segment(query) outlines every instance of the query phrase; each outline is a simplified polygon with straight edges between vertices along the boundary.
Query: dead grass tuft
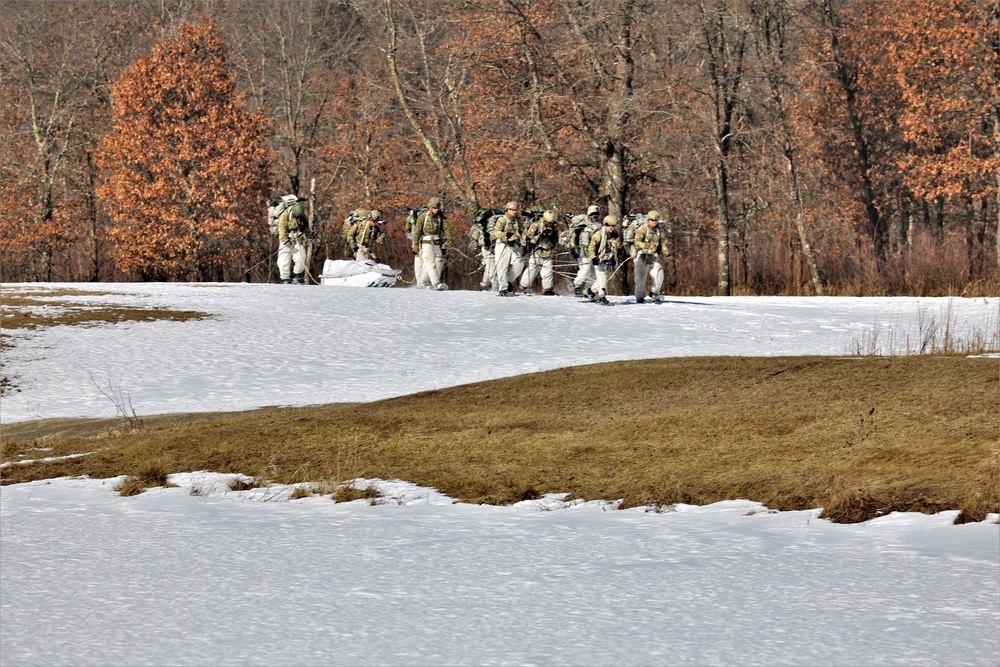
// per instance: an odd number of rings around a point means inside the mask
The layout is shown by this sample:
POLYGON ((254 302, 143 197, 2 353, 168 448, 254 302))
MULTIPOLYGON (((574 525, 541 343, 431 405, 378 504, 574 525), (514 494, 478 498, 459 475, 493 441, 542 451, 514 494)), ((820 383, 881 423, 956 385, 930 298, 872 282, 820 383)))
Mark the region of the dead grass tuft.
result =
POLYGON ((360 488, 351 484, 344 484, 337 487, 332 496, 334 502, 341 503, 350 502, 361 499, 374 500, 382 497, 381 493, 375 486, 367 486, 360 488))

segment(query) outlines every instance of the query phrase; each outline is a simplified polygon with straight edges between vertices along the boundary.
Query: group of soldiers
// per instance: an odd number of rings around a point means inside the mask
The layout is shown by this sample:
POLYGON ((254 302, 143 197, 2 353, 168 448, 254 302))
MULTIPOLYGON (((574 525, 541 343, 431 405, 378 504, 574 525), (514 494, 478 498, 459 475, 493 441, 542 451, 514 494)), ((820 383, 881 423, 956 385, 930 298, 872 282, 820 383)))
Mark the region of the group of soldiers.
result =
MULTIPOLYGON (((589 205, 586 214, 570 215, 567 227, 560 232, 556 211, 536 209, 524 217, 519 201, 510 201, 504 207, 474 221, 469 232, 470 247, 479 254, 483 273, 479 289, 495 291, 499 295, 532 294, 535 281, 540 277, 543 295, 555 295, 555 259, 561 248, 568 250, 576 262, 577 270, 573 280, 574 294, 596 303, 607 304, 609 280, 619 268, 620 251, 624 251, 632 262, 636 302, 659 301, 664 278, 663 259, 671 254, 660 213, 654 209, 645 215, 629 215, 623 223, 614 215, 601 216, 598 205, 589 205)), ((431 197, 425 207, 411 210, 403 232, 412 245, 415 281, 420 289, 447 290, 443 277, 446 256, 453 243, 452 229, 437 197, 431 197)), ((276 232, 279 237, 278 265, 282 282, 301 283, 306 263, 306 246, 312 238, 301 203, 296 203, 280 214, 276 232)), ((378 209, 355 209, 345 220, 342 239, 357 261, 374 259, 373 247, 384 239, 384 219, 378 209)))
POLYGON ((598 205, 589 206, 586 214, 571 216, 568 227, 560 233, 555 211, 547 210, 527 223, 522 219, 520 203, 512 201, 506 204, 503 212, 492 215, 480 231, 473 225, 470 235, 480 254, 483 270, 481 289, 493 289, 501 296, 511 296, 518 292, 531 295, 536 277, 540 276, 544 295, 554 295, 555 256, 561 247, 568 249, 577 263, 577 271, 573 281, 575 295, 606 305, 609 281, 617 269, 620 249, 632 260, 636 302, 642 303, 648 299, 659 302, 664 278, 663 258, 671 254, 659 211, 653 210, 645 215, 630 216, 624 229, 616 215, 606 215, 602 219, 598 205), (648 292, 646 288, 650 278, 652 283, 648 292))

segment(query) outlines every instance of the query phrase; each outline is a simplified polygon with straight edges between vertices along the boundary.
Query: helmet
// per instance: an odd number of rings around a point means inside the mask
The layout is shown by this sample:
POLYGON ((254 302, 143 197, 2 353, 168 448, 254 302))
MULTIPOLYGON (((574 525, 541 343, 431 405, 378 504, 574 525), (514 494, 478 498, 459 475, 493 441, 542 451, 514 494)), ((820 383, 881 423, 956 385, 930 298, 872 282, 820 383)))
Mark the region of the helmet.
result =
POLYGON ((603 224, 607 226, 618 227, 618 221, 615 216, 608 214, 603 220, 603 224))
POLYGON ((595 216, 599 215, 600 210, 597 205, 590 205, 587 210, 587 216, 595 216))
POLYGON ((296 203, 292 205, 290 210, 292 215, 298 218, 303 218, 305 213, 304 208, 300 203, 296 203))
POLYGON ((513 200, 506 203, 505 207, 506 209, 519 210, 520 206, 518 202, 513 200))
POLYGON ((556 215, 554 211, 550 210, 546 210, 542 217, 545 222, 551 223, 556 221, 556 215))
POLYGON ((436 197, 433 197, 428 200, 427 205, 428 209, 432 208, 436 208, 440 209, 440 199, 436 197))
POLYGON ((373 220, 379 220, 379 219, 381 215, 380 211, 376 209, 374 209, 370 211, 370 219, 373 220))
POLYGON ((660 212, 656 210, 651 210, 647 215, 647 219, 658 221, 660 218, 660 212))

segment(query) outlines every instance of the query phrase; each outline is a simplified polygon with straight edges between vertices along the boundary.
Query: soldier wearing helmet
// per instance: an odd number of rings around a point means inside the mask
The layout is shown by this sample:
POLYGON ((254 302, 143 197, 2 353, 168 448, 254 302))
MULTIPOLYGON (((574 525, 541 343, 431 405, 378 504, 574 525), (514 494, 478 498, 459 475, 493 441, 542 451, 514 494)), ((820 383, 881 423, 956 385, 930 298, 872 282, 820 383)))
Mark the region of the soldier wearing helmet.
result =
POLYGON ((347 239, 351 248, 355 253, 356 262, 375 258, 373 248, 376 243, 381 244, 384 238, 383 226, 385 221, 381 219, 381 212, 376 209, 360 211, 362 214, 354 225, 350 228, 347 239))
POLYGON ((618 219, 612 215, 607 215, 603 220, 601 229, 593 234, 588 247, 588 256, 596 272, 596 277, 593 289, 594 295, 591 301, 605 305, 609 303, 606 297, 609 279, 614 270, 620 239, 618 231, 618 219))
POLYGON ((500 296, 514 296, 514 284, 520 276, 524 269, 524 262, 520 252, 523 244, 524 224, 520 215, 521 209, 520 203, 512 200, 506 204, 504 214, 495 216, 495 220, 492 232, 495 242, 494 249, 496 278, 495 282, 500 296))
POLYGON ((557 217, 554 210, 546 210, 540 219, 530 224, 524 235, 525 244, 528 254, 528 260, 527 265, 521 276, 520 285, 522 293, 531 294, 535 278, 540 274, 543 291, 543 295, 554 295, 554 255, 559 239, 559 234, 556 224, 557 217))
POLYGON ((636 230, 634 238, 634 248, 635 252, 633 273, 634 277, 636 303, 643 303, 646 299, 646 286, 648 277, 653 279, 649 296, 653 302, 658 302, 664 278, 664 269, 662 259, 664 255, 670 256, 665 231, 660 224, 661 220, 660 212, 652 209, 646 216, 646 224, 641 226, 636 230))
POLYGON ((306 246, 311 242, 312 234, 301 198, 281 214, 278 225, 279 247, 277 263, 282 284, 304 284, 304 274, 306 266, 306 246))
POLYGON ((577 245, 574 255, 578 262, 578 272, 574 279, 574 295, 593 298, 593 287, 596 275, 589 253, 589 243, 594 233, 601 228, 600 208, 596 205, 589 205, 586 215, 578 215, 573 218, 572 223, 577 230, 574 235, 577 239, 577 245))
POLYGON ((419 214, 414 223, 412 234, 412 247, 415 258, 415 267, 417 286, 424 289, 432 288, 439 291, 446 290, 447 286, 443 281, 444 264, 447 251, 452 242, 452 233, 450 225, 442 210, 439 198, 433 197, 428 200, 427 210, 419 214))

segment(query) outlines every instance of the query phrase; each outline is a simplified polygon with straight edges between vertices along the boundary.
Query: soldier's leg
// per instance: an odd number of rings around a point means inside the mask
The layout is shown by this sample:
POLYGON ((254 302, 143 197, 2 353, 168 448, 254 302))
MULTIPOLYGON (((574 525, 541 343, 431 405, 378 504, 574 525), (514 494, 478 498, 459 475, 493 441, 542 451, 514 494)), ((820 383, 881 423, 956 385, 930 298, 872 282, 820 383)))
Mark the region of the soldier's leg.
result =
POLYGON ((520 278, 520 286, 523 292, 531 290, 534 281, 539 269, 539 259, 533 252, 528 258, 526 267, 520 278))
POLYGON ((506 244, 497 244, 495 248, 495 289, 499 292, 504 292, 509 289, 508 282, 508 274, 510 270, 510 265, 513 258, 513 252, 510 246, 506 244))
POLYGON ((440 283, 440 277, 437 270, 435 251, 438 247, 431 243, 422 243, 420 253, 423 269, 423 283, 419 287, 430 288, 436 286, 440 283))
POLYGON ((495 276, 496 272, 494 255, 492 250, 481 248, 483 272, 483 277, 480 284, 481 290, 489 290, 495 281, 495 276))
POLYGON ((650 270, 650 273, 652 277, 652 285, 651 292, 655 297, 659 297, 662 293, 662 289, 665 273, 662 261, 659 258, 654 261, 650 270))
POLYGON ((596 278, 592 288, 592 290, 598 298, 604 298, 607 294, 607 287, 609 274, 607 266, 603 262, 595 266, 596 274, 596 278))
POLYGON ((292 253, 292 248, 287 244, 283 244, 279 247, 277 263, 280 279, 284 282, 290 281, 291 277, 292 253))
POLYGON ((644 301, 646 294, 645 288, 649 271, 649 267, 646 263, 643 255, 637 255, 633 261, 634 267, 633 273, 634 281, 634 291, 636 302, 644 301))
POLYGON ((550 256, 540 260, 541 266, 540 270, 543 292, 552 292, 554 285, 554 258, 550 256))

